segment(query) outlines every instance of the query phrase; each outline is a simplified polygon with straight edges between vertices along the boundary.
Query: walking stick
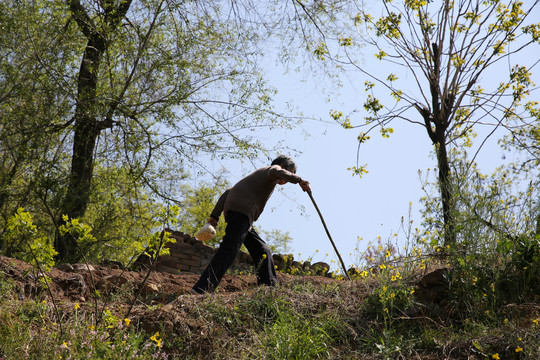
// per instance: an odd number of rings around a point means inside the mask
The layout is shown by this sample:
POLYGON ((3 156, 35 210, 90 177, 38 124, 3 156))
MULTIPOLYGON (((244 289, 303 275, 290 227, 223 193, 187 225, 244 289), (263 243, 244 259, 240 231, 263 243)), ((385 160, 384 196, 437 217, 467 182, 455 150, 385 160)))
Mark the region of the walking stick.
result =
POLYGON ((312 195, 311 191, 307 191, 308 194, 319 216, 321 220, 327 235, 338 257, 343 269, 344 273, 348 280, 351 280, 344 263, 340 254, 337 249, 337 248, 330 234, 324 219, 312 195))

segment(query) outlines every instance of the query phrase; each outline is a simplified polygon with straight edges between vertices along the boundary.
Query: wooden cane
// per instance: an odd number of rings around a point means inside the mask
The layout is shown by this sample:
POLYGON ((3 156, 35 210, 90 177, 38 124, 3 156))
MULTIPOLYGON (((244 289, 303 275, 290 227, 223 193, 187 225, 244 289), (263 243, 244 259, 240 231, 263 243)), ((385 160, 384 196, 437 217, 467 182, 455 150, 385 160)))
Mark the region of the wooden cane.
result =
POLYGON ((308 194, 321 220, 327 235, 330 240, 333 247, 338 257, 343 269, 344 273, 348 280, 351 280, 344 263, 340 254, 338 251, 336 246, 330 234, 324 219, 312 195, 311 191, 307 191, 308 194))

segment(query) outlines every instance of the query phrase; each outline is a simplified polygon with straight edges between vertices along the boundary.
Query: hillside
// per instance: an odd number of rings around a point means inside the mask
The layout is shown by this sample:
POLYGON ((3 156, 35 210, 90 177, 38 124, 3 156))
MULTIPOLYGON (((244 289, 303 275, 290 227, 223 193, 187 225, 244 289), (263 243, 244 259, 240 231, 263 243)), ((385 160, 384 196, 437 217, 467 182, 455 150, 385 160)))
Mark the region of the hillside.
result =
POLYGON ((6 257, 0 257, 1 328, 0 359, 37 358, 81 359, 85 358, 244 359, 310 359, 314 358, 335 359, 533 359, 540 353, 540 328, 537 323, 540 310, 539 302, 507 306, 482 318, 466 318, 446 297, 445 270, 439 270, 409 279, 410 294, 415 293, 414 301, 408 301, 402 289, 392 288, 391 302, 383 303, 382 288, 376 278, 348 281, 316 276, 296 276, 280 273, 280 286, 276 288, 257 287, 254 275, 226 275, 216 294, 197 296, 187 293, 199 275, 179 275, 151 272, 134 303, 134 296, 147 273, 122 270, 118 265, 63 265, 48 272, 50 282, 48 287, 37 279, 31 265, 6 257), (94 284, 99 293, 99 298, 93 292, 94 284))

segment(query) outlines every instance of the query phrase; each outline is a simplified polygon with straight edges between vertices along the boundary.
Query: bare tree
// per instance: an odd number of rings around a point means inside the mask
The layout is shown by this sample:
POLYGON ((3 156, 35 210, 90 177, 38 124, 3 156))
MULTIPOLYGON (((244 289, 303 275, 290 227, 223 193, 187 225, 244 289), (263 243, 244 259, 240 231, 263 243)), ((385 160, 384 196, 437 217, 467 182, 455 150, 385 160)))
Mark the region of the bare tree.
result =
MULTIPOLYGON (((392 121, 401 120, 424 127, 436 153, 443 220, 445 245, 456 243, 456 232, 453 217, 453 194, 449 150, 453 146, 470 147, 480 125, 491 126, 489 137, 497 128, 505 128, 511 131, 518 118, 520 122, 530 122, 531 118, 525 101, 533 87, 530 70, 538 60, 524 57, 525 51, 539 44, 540 24, 526 24, 527 17, 537 5, 537 1, 526 6, 521 1, 477 1, 382 1, 380 5, 381 17, 371 16, 364 3, 357 2, 357 13, 352 16, 350 27, 344 29, 338 46, 345 55, 332 60, 341 66, 352 66, 370 79, 364 83, 367 94, 363 107, 368 114, 362 124, 354 126, 350 118, 337 111, 331 115, 346 128, 366 128, 358 137, 360 145, 369 139, 369 133, 378 128, 386 138, 394 131, 390 126, 392 121), (355 58, 358 54, 349 48, 353 41, 348 41, 347 33, 354 33, 359 26, 364 32, 364 40, 376 50, 375 55, 385 66, 377 69, 367 68, 355 58), (384 104, 377 92, 377 85, 381 86, 393 100, 392 104, 384 104), (396 74, 407 74, 409 81, 401 81, 396 74)), ((353 170, 360 175, 366 170, 358 164, 353 170)), ((325 44, 326 52, 332 52, 332 45, 325 44)))

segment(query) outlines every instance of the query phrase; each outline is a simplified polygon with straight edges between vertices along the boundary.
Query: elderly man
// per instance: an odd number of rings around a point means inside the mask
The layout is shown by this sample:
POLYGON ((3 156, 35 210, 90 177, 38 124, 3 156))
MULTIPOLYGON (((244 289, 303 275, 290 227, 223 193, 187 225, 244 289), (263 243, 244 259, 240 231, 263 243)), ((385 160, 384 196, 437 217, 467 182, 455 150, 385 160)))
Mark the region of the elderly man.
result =
POLYGON ((274 160, 271 165, 259 169, 242 179, 231 188, 225 191, 219 199, 208 220, 211 225, 216 226, 223 211, 227 224, 225 234, 219 248, 198 281, 193 287, 193 292, 200 294, 214 291, 239 252, 241 245, 245 245, 253 259, 257 272, 258 284, 273 286, 277 284, 277 278, 271 252, 267 245, 252 227, 253 222, 257 220, 262 212, 276 185, 283 185, 289 182, 300 185, 303 191, 310 191, 309 182, 296 175, 296 165, 290 157, 282 155, 274 160))

